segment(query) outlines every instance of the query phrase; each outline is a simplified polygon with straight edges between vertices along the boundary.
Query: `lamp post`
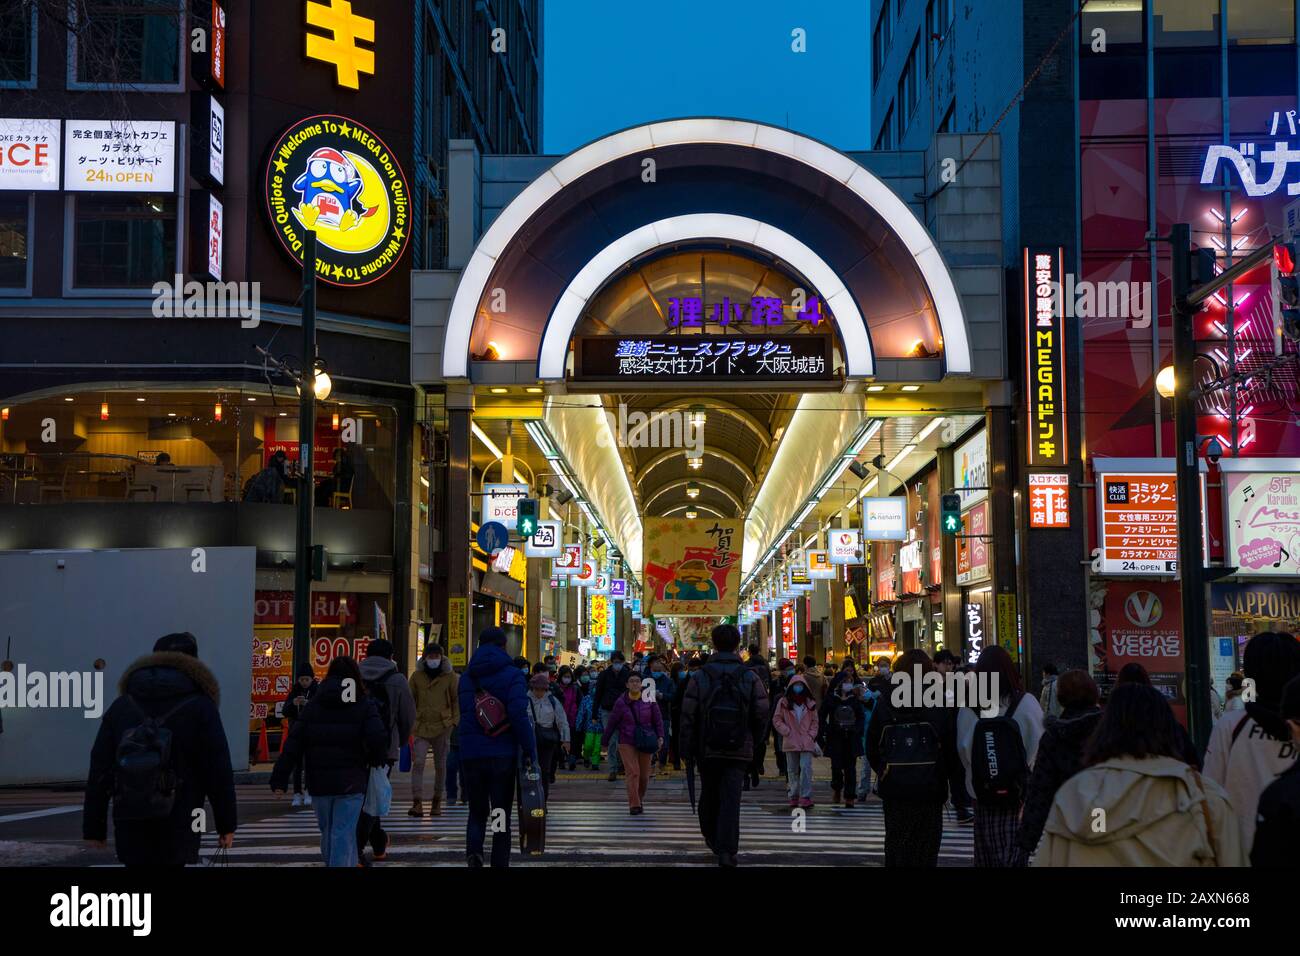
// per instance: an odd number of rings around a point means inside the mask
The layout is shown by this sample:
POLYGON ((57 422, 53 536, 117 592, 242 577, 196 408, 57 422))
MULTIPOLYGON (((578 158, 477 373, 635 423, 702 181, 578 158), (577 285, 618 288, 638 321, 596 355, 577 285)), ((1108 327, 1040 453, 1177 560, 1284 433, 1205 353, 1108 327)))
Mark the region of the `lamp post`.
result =
POLYGON ((314 488, 313 480, 316 397, 315 383, 316 363, 316 283, 317 235, 314 229, 308 229, 304 236, 302 291, 302 360, 299 381, 299 484, 296 497, 297 510, 295 564, 293 658, 295 673, 302 664, 310 661, 311 639, 311 601, 314 488))

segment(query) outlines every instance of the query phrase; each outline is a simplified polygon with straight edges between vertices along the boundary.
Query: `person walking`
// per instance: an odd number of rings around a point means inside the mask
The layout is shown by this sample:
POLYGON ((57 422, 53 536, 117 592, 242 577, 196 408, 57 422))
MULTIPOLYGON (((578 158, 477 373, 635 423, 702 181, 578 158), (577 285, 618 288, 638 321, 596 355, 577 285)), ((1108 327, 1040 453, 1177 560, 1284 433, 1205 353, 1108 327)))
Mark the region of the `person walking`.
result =
MULTIPOLYGON (((361 675, 388 731, 389 743, 386 771, 391 778, 392 767, 399 759, 401 746, 407 742, 415 725, 416 710, 408 682, 397 669, 393 659, 393 645, 386 638, 369 641, 366 658, 359 665, 361 675)), ((363 810, 358 822, 357 832, 358 854, 363 865, 370 865, 365 855, 365 846, 370 844, 375 862, 386 859, 391 839, 383 828, 381 819, 367 814, 363 810)))
MULTIPOLYGON (((1175 733, 1179 742, 1179 753, 1184 761, 1198 770, 1202 769, 1201 755, 1186 728, 1180 723, 1175 723, 1175 733)), ((1143 665, 1134 661, 1122 666, 1118 672, 1115 683, 1119 685, 1130 683, 1138 683, 1148 686, 1153 686, 1148 672, 1143 665)))
POLYGON ((411 751, 411 784, 413 800, 409 815, 415 817, 423 816, 424 794, 424 775, 428 756, 432 754, 434 765, 434 785, 428 813, 431 817, 442 815, 442 798, 447 785, 448 757, 451 736, 460 719, 457 685, 458 679, 442 647, 436 643, 430 643, 426 648, 419 667, 411 675, 408 682, 416 713, 411 751))
MULTIPOLYGON (((866 756, 876 774, 885 827, 885 866, 906 868, 937 867, 941 843, 944 805, 950 793, 965 787, 963 769, 957 753, 957 727, 951 706, 911 706, 915 698, 902 687, 898 696, 885 692, 876 702, 867 731, 866 756)), ((919 671, 922 677, 935 669, 926 652, 916 649, 905 652, 898 660, 898 672, 910 681, 919 671)))
POLYGON ((305 762, 307 782, 321 835, 320 850, 323 862, 330 867, 354 867, 359 865, 358 825, 372 767, 385 767, 390 741, 375 699, 368 693, 356 661, 348 656, 340 656, 330 662, 326 677, 293 726, 273 770, 270 783, 271 791, 283 795, 291 769, 305 762))
POLYGON ((714 650, 697 675, 688 681, 682 708, 683 747, 699 763, 701 774, 700 825, 707 847, 718 856, 719 866, 734 866, 738 863, 740 802, 746 766, 752 761, 756 743, 767 734, 769 707, 762 685, 739 658, 740 633, 733 624, 715 625, 710 635, 714 650))
POLYGON ((500 627, 488 627, 479 634, 478 646, 459 682, 461 764, 469 805, 466 834, 466 856, 469 867, 482 867, 489 814, 494 811, 502 814, 500 827, 494 822, 490 862, 493 867, 509 867, 512 841, 511 820, 520 756, 540 770, 538 750, 530 716, 526 678, 506 652, 507 636, 500 627))
MULTIPOLYGON (((770 700, 772 680, 771 670, 767 659, 762 655, 760 646, 756 643, 750 645, 747 649, 746 667, 750 669, 761 684, 766 698, 770 700)), ((765 732, 762 738, 756 741, 753 758, 747 772, 742 790, 756 789, 759 785, 759 778, 764 772, 766 753, 767 733, 765 732)))
POLYGON ((577 730, 583 743, 582 750, 584 765, 598 773, 600 769, 601 745, 601 725, 598 710, 595 705, 595 693, 593 689, 585 694, 580 701, 576 725, 577 730))
POLYGON ((803 675, 813 702, 820 706, 825 695, 827 684, 827 679, 823 674, 821 669, 817 664, 816 658, 811 655, 806 655, 803 660, 804 668, 803 675))
POLYGON ((1036 850, 1055 796, 1061 785, 1083 767, 1086 744, 1101 721, 1100 695, 1098 687, 1085 670, 1070 670, 1056 678, 1055 694, 1061 705, 1060 717, 1044 717, 1044 730, 1028 785, 1019 836, 1022 853, 1027 857, 1036 850))
POLYGON ((772 712, 772 724, 778 735, 778 745, 784 754, 787 771, 787 790, 790 807, 812 808, 814 804, 813 795, 813 758, 822 753, 818 738, 820 725, 818 708, 805 675, 792 675, 787 682, 785 690, 772 712))
POLYGON ((103 715, 91 750, 83 809, 83 838, 97 848, 106 848, 109 803, 112 799, 115 855, 126 866, 182 866, 198 862, 203 828, 195 829, 196 814, 210 801, 219 849, 231 848, 237 821, 235 789, 228 744, 218 708, 221 688, 211 670, 198 659, 197 639, 187 631, 165 635, 154 644, 153 651, 130 664, 119 681, 119 696, 103 715), (159 800, 159 770, 170 770, 176 781, 170 806, 159 800), (154 721, 171 733, 170 749, 164 754, 145 722, 154 721))
POLYGON ((777 770, 788 785, 789 777, 786 756, 781 744, 781 736, 773 721, 776 706, 785 695, 790 681, 795 675, 794 663, 789 658, 782 658, 777 664, 777 674, 769 688, 769 705, 772 712, 769 718, 775 761, 777 770))
MULTIPOLYGON (((1087 750, 1084 768, 1064 782, 1056 792, 1033 863, 1038 867, 1115 866, 1136 867, 1231 867, 1245 865, 1246 859, 1229 796, 1220 785, 1183 761, 1173 728, 1177 722, 1165 697, 1155 688, 1132 682, 1113 689, 1087 750), (1098 826, 1098 809, 1105 810, 1106 826, 1098 826)), ((978 837, 981 806, 976 804, 978 837)))
MULTIPOLYGON (((972 825, 974 819, 973 802, 966 787, 963 782, 962 785, 952 788, 950 798, 955 812, 956 822, 960 825, 972 825)), ((950 673, 964 673, 962 661, 956 654, 946 648, 942 648, 935 655, 933 661, 935 670, 945 676, 950 673)))
POLYGON ((1244 687, 1254 687, 1254 699, 1245 701, 1244 710, 1227 710, 1213 728, 1205 754, 1204 774, 1227 791, 1239 822, 1242 846, 1249 849, 1255 842, 1256 813, 1263 791, 1284 773, 1296 765, 1297 755, 1288 724, 1281 714, 1282 691, 1300 672, 1300 643, 1291 634, 1264 631, 1252 637, 1243 652, 1244 687))
MULTIPOLYGON (((1285 771, 1262 792, 1258 805, 1256 830, 1250 856, 1252 866, 1259 867, 1294 869, 1300 860, 1300 761, 1294 761, 1290 769, 1285 771)), ((1300 677, 1294 677, 1284 686, 1279 714, 1286 722, 1294 749, 1300 750, 1300 677)))
MULTIPOLYGON (((610 664, 599 676, 595 690, 599 721, 602 727, 609 726, 609 716, 618 700, 625 692, 631 671, 627 666, 622 651, 615 650, 610 657, 610 664)), ((616 728, 613 737, 607 739, 609 760, 609 782, 615 781, 622 769, 620 761, 619 740, 616 728)))
POLYGON ((870 761, 866 759, 868 734, 871 720, 880 695, 863 682, 859 682, 855 687, 855 691, 864 708, 864 725, 862 737, 862 752, 863 758, 857 789, 858 798, 865 801, 872 791, 872 771, 870 761))
MULTIPOLYGON (((281 713, 286 723, 282 733, 281 752, 293 721, 298 719, 302 710, 318 688, 319 684, 309 663, 299 665, 294 685, 290 690, 282 704, 281 713)), ((301 760, 293 767, 292 778, 294 793, 291 804, 295 807, 312 805, 311 793, 304 794, 303 781, 303 765, 301 760)))
POLYGON ((851 671, 845 670, 820 711, 820 738, 832 764, 832 804, 839 804, 842 798, 845 809, 853 809, 857 796, 857 759, 863 755, 863 744, 866 724, 864 707, 856 692, 856 684, 851 671))
POLYGON ((676 660, 671 666, 669 679, 673 689, 669 707, 669 756, 674 770, 682 770, 681 711, 687 680, 691 674, 681 660, 676 660))
POLYGON ((1241 711, 1245 709, 1245 702, 1242 698, 1242 692, 1244 685, 1244 674, 1235 670, 1225 681, 1226 693, 1222 713, 1227 713, 1235 711, 1241 711))
POLYGON ((560 699, 551 692, 551 682, 548 673, 542 672, 533 675, 528 683, 530 692, 528 700, 529 713, 537 743, 538 760, 544 797, 549 798, 549 788, 554 782, 551 770, 559 754, 563 752, 571 739, 568 719, 560 699))
POLYGON ((649 678, 654 684, 653 698, 660 710, 663 727, 663 743, 660 750, 653 758, 660 768, 666 768, 669 759, 670 743, 673 731, 672 708, 676 687, 669 675, 667 663, 662 655, 654 655, 651 660, 649 678))
POLYGON ((617 701, 604 725, 601 742, 612 747, 610 741, 616 737, 624 771, 630 815, 643 814, 643 803, 649 782, 651 757, 662 749, 664 738, 664 728, 661 710, 657 703, 643 699, 641 676, 634 672, 629 675, 624 693, 617 701))
POLYGON ((565 713, 569 729, 566 766, 569 771, 574 771, 579 754, 585 741, 577 729, 578 710, 586 689, 575 680, 574 670, 567 665, 560 667, 556 681, 552 688, 565 713))
POLYGON ((1045 717, 1056 717, 1061 714, 1063 708, 1059 700, 1057 687, 1058 671, 1055 663, 1047 662, 1042 665, 1042 685, 1039 696, 1040 705, 1045 717))
POLYGON ((967 787, 975 802, 974 834, 976 866, 1023 866, 1027 862, 1018 840, 1019 820, 1029 776, 1043 730, 1043 714, 1037 699, 1023 690, 1018 669, 1005 648, 996 645, 984 647, 975 666, 975 673, 997 688, 999 698, 997 716, 986 716, 969 707, 960 708, 957 718, 957 747, 967 774, 967 787), (981 742, 978 749, 974 745, 977 733, 981 742))

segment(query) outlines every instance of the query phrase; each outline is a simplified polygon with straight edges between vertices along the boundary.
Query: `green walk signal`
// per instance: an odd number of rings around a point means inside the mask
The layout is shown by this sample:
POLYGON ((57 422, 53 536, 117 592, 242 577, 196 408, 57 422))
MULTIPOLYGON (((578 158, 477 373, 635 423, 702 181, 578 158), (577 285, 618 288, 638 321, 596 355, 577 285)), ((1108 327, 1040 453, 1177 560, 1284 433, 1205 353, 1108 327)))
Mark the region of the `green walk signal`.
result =
POLYGON ((523 538, 530 538, 535 534, 537 527, 538 500, 525 498, 518 501, 516 530, 523 538))
POLYGON ((963 525, 961 514, 961 500, 958 494, 946 494, 941 497, 941 526, 943 534, 956 535, 961 532, 963 525))

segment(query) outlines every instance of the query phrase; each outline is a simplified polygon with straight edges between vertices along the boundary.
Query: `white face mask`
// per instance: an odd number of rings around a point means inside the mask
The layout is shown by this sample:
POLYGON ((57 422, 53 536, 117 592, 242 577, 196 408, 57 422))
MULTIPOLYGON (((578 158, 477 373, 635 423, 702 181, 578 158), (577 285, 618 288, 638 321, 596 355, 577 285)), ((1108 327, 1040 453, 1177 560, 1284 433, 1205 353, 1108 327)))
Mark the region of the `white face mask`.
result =
POLYGON ((440 668, 441 664, 441 658, 425 658, 426 667, 432 670, 440 668))
POLYGON ((562 684, 567 685, 571 683, 572 679, 567 676, 561 679, 562 684))

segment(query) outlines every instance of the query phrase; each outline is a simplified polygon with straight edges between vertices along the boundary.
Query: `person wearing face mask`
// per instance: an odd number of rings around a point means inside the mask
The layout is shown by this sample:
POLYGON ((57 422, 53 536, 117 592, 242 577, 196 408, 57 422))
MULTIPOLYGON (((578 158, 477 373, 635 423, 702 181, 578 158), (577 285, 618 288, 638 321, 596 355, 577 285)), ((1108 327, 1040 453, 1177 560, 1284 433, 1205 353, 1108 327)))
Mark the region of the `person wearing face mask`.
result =
POLYGON ((660 709, 664 725, 664 741, 656 759, 661 768, 667 765, 669 754, 669 742, 673 727, 671 713, 675 687, 669 676, 666 663, 662 655, 655 654, 650 660, 648 678, 654 682, 655 688, 654 698, 660 709))
MULTIPOLYGON (((610 657, 610 664, 601 674, 597 682, 595 693, 599 720, 603 727, 609 725, 609 718, 616 704, 626 690, 631 672, 625 663, 625 657, 621 651, 615 650, 610 657)), ((610 771, 608 779, 613 783, 622 769, 620 758, 618 728, 614 726, 611 737, 605 738, 602 733, 602 742, 608 745, 610 771)))
POLYGON ((838 803, 842 796, 845 809, 853 809, 856 800, 857 772, 857 759, 862 756, 866 724, 864 704, 855 692, 856 683, 847 669, 833 692, 829 692, 821 713, 821 733, 832 763, 832 803, 838 803))
POLYGON ((585 767, 598 772, 600 768, 600 751, 601 727, 595 692, 591 684, 592 676, 589 670, 580 676, 579 685, 583 692, 579 705, 575 728, 581 736, 575 739, 582 742, 582 754, 585 767))
POLYGON ((564 710, 569 727, 571 745, 568 749, 567 770, 575 771, 579 748, 577 744, 579 737, 577 730, 577 716, 583 693, 581 685, 574 680, 573 671, 568 665, 559 668, 556 681, 551 690, 564 710))
POLYGON ((617 744, 626 772, 626 784, 630 815, 640 815, 643 811, 643 802, 649 783, 651 756, 662 749, 664 741, 664 728, 661 711, 655 702, 644 699, 642 692, 642 678, 632 672, 628 678, 626 691, 616 702, 603 733, 603 742, 613 747, 611 740, 617 735, 617 744))
POLYGON ((778 702, 771 720, 779 734, 780 745, 785 755, 788 774, 787 788, 790 807, 813 808, 813 757, 822 755, 818 742, 819 728, 819 713, 817 703, 804 675, 795 675, 789 680, 785 693, 778 702))
POLYGON ((513 660, 514 666, 521 671, 525 677, 526 683, 532 672, 532 668, 528 661, 525 657, 519 656, 513 660))
MULTIPOLYGON (((795 665, 789 658, 782 658, 778 664, 777 676, 773 680, 769 697, 773 713, 777 705, 784 696, 791 680, 795 675, 795 665)), ((773 724, 771 731, 777 770, 788 783, 789 778, 786 757, 781 745, 781 735, 773 724)))
POLYGON ((529 712, 537 742, 538 764, 541 769, 541 779, 544 795, 549 796, 549 786, 555 782, 550 769, 554 766, 554 756, 568 746, 570 740, 569 723, 563 707, 551 691, 549 678, 546 673, 540 672, 532 676, 529 685, 529 712))
POLYGON ((408 815, 415 817, 423 817, 424 797, 424 773, 428 755, 432 753, 434 765, 434 786, 429 808, 429 816, 441 816, 447 775, 449 746, 452 732, 459 722, 458 678, 439 643, 429 643, 419 665, 408 681, 416 711, 412 748, 411 784, 413 801, 408 815))
POLYGON ((690 675, 686 666, 679 660, 673 662, 668 678, 673 690, 669 708, 669 757, 675 770, 682 770, 682 743, 680 731, 682 702, 687 681, 690 675))

